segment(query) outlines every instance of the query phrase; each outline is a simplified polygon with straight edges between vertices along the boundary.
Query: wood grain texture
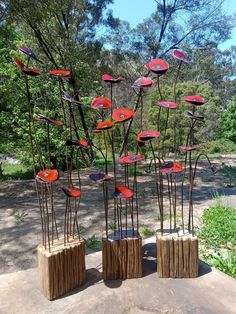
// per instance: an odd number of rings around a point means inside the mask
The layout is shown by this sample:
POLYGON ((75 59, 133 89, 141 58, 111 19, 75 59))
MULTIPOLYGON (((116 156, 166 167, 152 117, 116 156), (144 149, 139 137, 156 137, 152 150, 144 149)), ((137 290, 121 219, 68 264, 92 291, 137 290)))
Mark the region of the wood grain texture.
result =
POLYGON ((103 237, 102 242, 102 248, 103 270, 103 280, 115 279, 119 279, 138 278, 142 277, 142 241, 141 237, 133 238, 126 238, 114 240, 107 239, 106 237, 103 237))
POLYGON ((41 245, 38 246, 38 261, 39 281, 40 289, 42 293, 47 299, 52 300, 81 285, 85 282, 86 277, 85 262, 85 244, 83 240, 75 239, 71 238, 69 243, 67 243, 65 247, 62 239, 55 241, 53 246, 51 248, 51 253, 41 245))
POLYGON ((165 234, 163 235, 157 234, 157 272, 161 278, 194 278, 198 276, 199 259, 198 252, 198 238, 189 234, 179 235, 175 233, 170 234, 165 234))

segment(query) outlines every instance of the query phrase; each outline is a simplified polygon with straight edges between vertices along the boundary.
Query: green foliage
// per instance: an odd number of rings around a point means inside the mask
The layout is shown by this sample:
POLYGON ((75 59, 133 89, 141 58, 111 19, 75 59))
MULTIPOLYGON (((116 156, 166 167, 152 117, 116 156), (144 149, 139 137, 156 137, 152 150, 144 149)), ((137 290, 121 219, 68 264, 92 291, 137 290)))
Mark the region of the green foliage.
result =
POLYGON ((233 98, 229 104, 228 105, 224 112, 223 119, 223 125, 222 136, 227 139, 235 143, 236 145, 236 98, 233 98))
POLYGON ((33 170, 32 168, 23 164, 3 164, 2 168, 3 172, 2 179, 5 180, 22 180, 31 179, 34 177, 33 170))
POLYGON ((217 268, 223 272, 235 278, 236 278, 236 252, 234 251, 221 251, 223 252, 219 252, 211 254, 205 254, 204 257, 205 261, 217 268))
POLYGON ((203 226, 199 236, 202 240, 206 248, 218 248, 222 247, 226 248, 230 246, 236 247, 236 210, 226 207, 222 204, 220 200, 218 200, 215 206, 210 207, 205 210, 203 216, 203 226))
POLYGON ((236 167, 230 166, 226 166, 228 165, 224 166, 221 170, 224 174, 226 178, 226 183, 228 187, 232 187, 236 185, 236 167))
POLYGON ((25 219, 28 215, 28 213, 24 211, 19 211, 15 212, 14 216, 18 224, 19 223, 24 222, 25 219))
POLYGON ((92 236, 88 238, 85 240, 86 244, 87 247, 93 250, 100 250, 101 248, 101 240, 98 240, 96 236, 94 235, 92 235, 92 236))
POLYGON ((223 154, 232 153, 236 153, 236 144, 231 141, 227 139, 224 138, 220 138, 222 139, 215 140, 208 142, 207 142, 202 145, 202 149, 208 154, 223 154))
POLYGON ((155 235, 156 231, 153 229, 149 227, 145 226, 143 226, 140 231, 142 236, 145 237, 150 237, 154 235, 155 235))

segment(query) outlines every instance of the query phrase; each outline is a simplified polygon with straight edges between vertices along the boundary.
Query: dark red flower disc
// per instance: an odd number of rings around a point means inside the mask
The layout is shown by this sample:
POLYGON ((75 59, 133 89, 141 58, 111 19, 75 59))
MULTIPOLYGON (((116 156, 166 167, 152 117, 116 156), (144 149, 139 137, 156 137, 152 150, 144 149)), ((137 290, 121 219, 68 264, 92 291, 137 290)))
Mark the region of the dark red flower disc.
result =
POLYGON ((113 193, 114 198, 128 198, 132 197, 134 193, 133 190, 126 188, 128 187, 122 186, 116 186, 114 194, 113 193))
POLYGON ((72 188, 63 186, 64 187, 61 187, 64 193, 69 197, 74 197, 72 198, 80 197, 81 193, 81 191, 80 190, 76 188, 72 188))
POLYGON ((29 48, 25 46, 20 46, 19 49, 19 51, 36 60, 40 62, 41 62, 36 56, 34 52, 29 48))
POLYGON ((97 182, 107 181, 111 179, 111 176, 107 175, 108 174, 98 173, 92 173, 94 174, 90 174, 90 176, 89 176, 92 181, 97 182))
POLYGON ((107 99, 103 97, 99 97, 94 99, 93 100, 91 104, 91 107, 94 109, 102 109, 100 110, 106 109, 110 109, 112 107, 112 103, 107 99))
POLYGON ((176 163, 170 162, 165 164, 161 167, 160 172, 164 173, 171 174, 179 173, 183 171, 183 167, 180 163, 176 163))
POLYGON ((120 77, 115 78, 108 74, 104 74, 102 77, 102 80, 106 82, 115 83, 120 83, 120 82, 125 80, 124 78, 119 76, 120 77))
POLYGON ((36 178, 37 181, 43 183, 50 183, 54 182, 59 179, 59 174, 57 170, 53 169, 45 169, 47 170, 43 170, 37 173, 36 178))
POLYGON ((171 109, 176 109, 179 105, 177 103, 165 101, 160 101, 159 103, 159 107, 160 106, 164 108, 171 109))
POLYGON ((49 74, 49 75, 61 78, 67 78, 71 77, 71 72, 67 70, 53 70, 47 73, 49 74))
POLYGON ((152 140, 160 136, 160 132, 149 130, 147 131, 146 131, 139 133, 137 137, 136 136, 136 140, 140 142, 144 142, 147 141, 152 140))
POLYGON ((110 129, 115 125, 110 121, 105 121, 98 123, 98 124, 95 130, 96 131, 101 131, 110 129))
POLYGON ((153 72, 159 75, 166 73, 169 68, 169 64, 165 61, 163 59, 157 58, 158 59, 154 59, 147 63, 146 66, 148 70, 153 72))
POLYGON ((62 98, 67 101, 73 103, 80 105, 83 105, 80 101, 76 100, 72 97, 66 92, 64 90, 62 98))
POLYGON ((117 160, 119 163, 128 164, 134 163, 140 161, 144 159, 145 157, 144 155, 140 155, 133 154, 125 156, 124 156, 117 159, 117 160))
POLYGON ((193 105, 199 106, 204 104, 205 103, 205 99, 201 97, 196 95, 191 95, 193 96, 188 96, 184 98, 184 102, 185 101, 193 105))
POLYGON ((89 146, 88 142, 82 140, 76 141, 74 141, 70 139, 68 139, 65 144, 67 146, 74 147, 78 147, 87 148, 89 146))
POLYGON ((117 122, 125 122, 133 118, 135 114, 136 113, 132 110, 127 108, 118 108, 120 109, 116 109, 113 111, 112 118, 114 120, 117 122))
POLYGON ((132 87, 137 88, 147 88, 152 86, 153 84, 153 80, 149 78, 145 77, 141 77, 139 78, 133 83, 132 87))
POLYGON ((190 63, 186 58, 186 57, 181 51, 177 50, 172 50, 171 52, 172 56, 184 63, 188 64, 190 63))
POLYGON ((201 148, 197 145, 191 146, 186 146, 182 145, 184 146, 179 146, 179 150, 182 151, 188 152, 193 151, 199 151, 200 149, 201 148))
POLYGON ((23 62, 17 58, 15 58, 14 61, 17 66, 26 74, 32 76, 36 76, 40 75, 40 71, 38 69, 32 68, 27 68, 23 62))
POLYGON ((58 120, 55 120, 48 118, 45 116, 41 114, 38 114, 35 116, 36 120, 42 120, 47 122, 53 125, 58 126, 62 126, 63 124, 64 123, 58 120))

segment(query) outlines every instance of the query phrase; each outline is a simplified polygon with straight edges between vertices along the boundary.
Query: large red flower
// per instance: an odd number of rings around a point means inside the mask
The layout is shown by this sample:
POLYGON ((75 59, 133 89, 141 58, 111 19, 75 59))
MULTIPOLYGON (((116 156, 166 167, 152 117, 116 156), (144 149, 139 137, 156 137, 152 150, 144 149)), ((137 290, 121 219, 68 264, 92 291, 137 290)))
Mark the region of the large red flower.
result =
POLYGON ((120 83, 120 82, 125 80, 124 78, 119 76, 120 77, 115 78, 108 74, 104 74, 102 77, 102 80, 106 82, 115 83, 120 83))
POLYGON ((205 103, 205 99, 197 95, 191 95, 193 96, 188 96, 184 98, 184 102, 185 101, 193 105, 199 106, 204 104, 205 103))
POLYGON ((74 197, 72 198, 80 197, 81 193, 81 191, 80 190, 76 188, 72 188, 63 186, 64 187, 61 187, 64 193, 69 197, 74 197))
POLYGON ((132 87, 137 88, 147 88, 152 86, 153 84, 153 80, 149 78, 145 77, 141 77, 139 78, 133 83, 132 87))
POLYGON ((164 108, 171 109, 176 109, 179 105, 177 103, 165 101, 160 101, 159 103, 159 107, 160 106, 164 108))
POLYGON ((48 72, 49 75, 56 77, 63 78, 67 78, 71 77, 71 72, 67 70, 62 70, 56 69, 58 70, 53 70, 48 72))
POLYGON ((104 121, 99 123, 98 122, 97 128, 96 126, 95 133, 96 131, 100 131, 107 130, 113 128, 114 124, 110 121, 104 121))
POLYGON ((150 131, 146 131, 139 133, 137 137, 136 136, 136 140, 140 142, 144 142, 147 141, 152 140, 160 136, 160 132, 149 130, 150 131))
POLYGON ((38 69, 32 68, 27 68, 23 62, 17 58, 15 58, 14 61, 15 63, 21 70, 22 71, 26 74, 32 76, 36 76, 40 75, 40 71, 38 69))
POLYGON ((59 174, 57 170, 53 169, 45 169, 47 170, 43 170, 37 173, 36 178, 37 181, 43 183, 50 183, 54 182, 59 179, 59 174))
POLYGON ((112 115, 112 119, 119 123, 119 122, 122 123, 120 122, 125 122, 133 118, 135 114, 136 113, 132 110, 127 108, 119 108, 114 110, 112 115))
POLYGON ((101 110, 105 109, 109 109, 113 106, 112 105, 111 101, 103 97, 99 97, 94 99, 93 100, 91 104, 91 107, 94 109, 101 109, 101 110))
POLYGON ((53 125, 58 126, 62 126, 63 124, 64 123, 58 120, 53 120, 49 118, 48 118, 45 116, 41 114, 38 114, 35 116, 36 120, 42 120, 47 122, 53 125))
POLYGON ((135 163, 144 159, 145 157, 144 155, 140 155, 132 154, 130 155, 124 156, 117 159, 117 160, 119 163, 128 164, 135 163))
POLYGON ((169 68, 169 64, 165 61, 163 59, 157 58, 158 59, 154 59, 147 63, 146 66, 148 70, 153 72, 159 75, 166 73, 169 68))
POLYGON ((181 51, 177 50, 172 50, 171 52, 172 56, 184 63, 188 64, 190 63, 186 58, 186 57, 181 51))
POLYGON ((134 193, 133 190, 126 188, 128 187, 122 186, 116 186, 114 194, 113 193, 114 198, 128 198, 132 197, 134 193))
POLYGON ((161 167, 160 172, 169 174, 173 174, 182 172, 184 170, 182 165, 180 163, 176 163, 170 162, 165 164, 161 167))

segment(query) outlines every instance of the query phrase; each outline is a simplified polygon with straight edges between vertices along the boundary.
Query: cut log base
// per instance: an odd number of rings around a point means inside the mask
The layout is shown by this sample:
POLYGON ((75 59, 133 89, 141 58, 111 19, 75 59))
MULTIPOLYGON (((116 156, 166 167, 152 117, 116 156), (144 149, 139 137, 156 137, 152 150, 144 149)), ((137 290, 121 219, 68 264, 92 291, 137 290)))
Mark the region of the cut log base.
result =
POLYGON ((40 289, 42 293, 47 299, 52 300, 58 297, 63 295, 73 289, 80 286, 84 283, 86 278, 85 261, 85 244, 83 240, 76 239, 70 238, 68 243, 64 247, 64 240, 62 239, 55 241, 51 248, 51 252, 50 252, 41 245, 38 246, 38 261, 39 281, 40 289))
POLYGON ((180 235, 173 233, 174 234, 161 235, 157 234, 157 270, 159 277, 164 278, 194 278, 198 276, 199 261, 198 252, 198 238, 189 234, 180 235))
POLYGON ((103 280, 120 279, 125 279, 138 278, 142 277, 142 239, 139 234, 134 236, 129 235, 124 238, 119 237, 119 235, 110 234, 107 239, 104 234, 102 240, 102 248, 103 270, 103 280))

